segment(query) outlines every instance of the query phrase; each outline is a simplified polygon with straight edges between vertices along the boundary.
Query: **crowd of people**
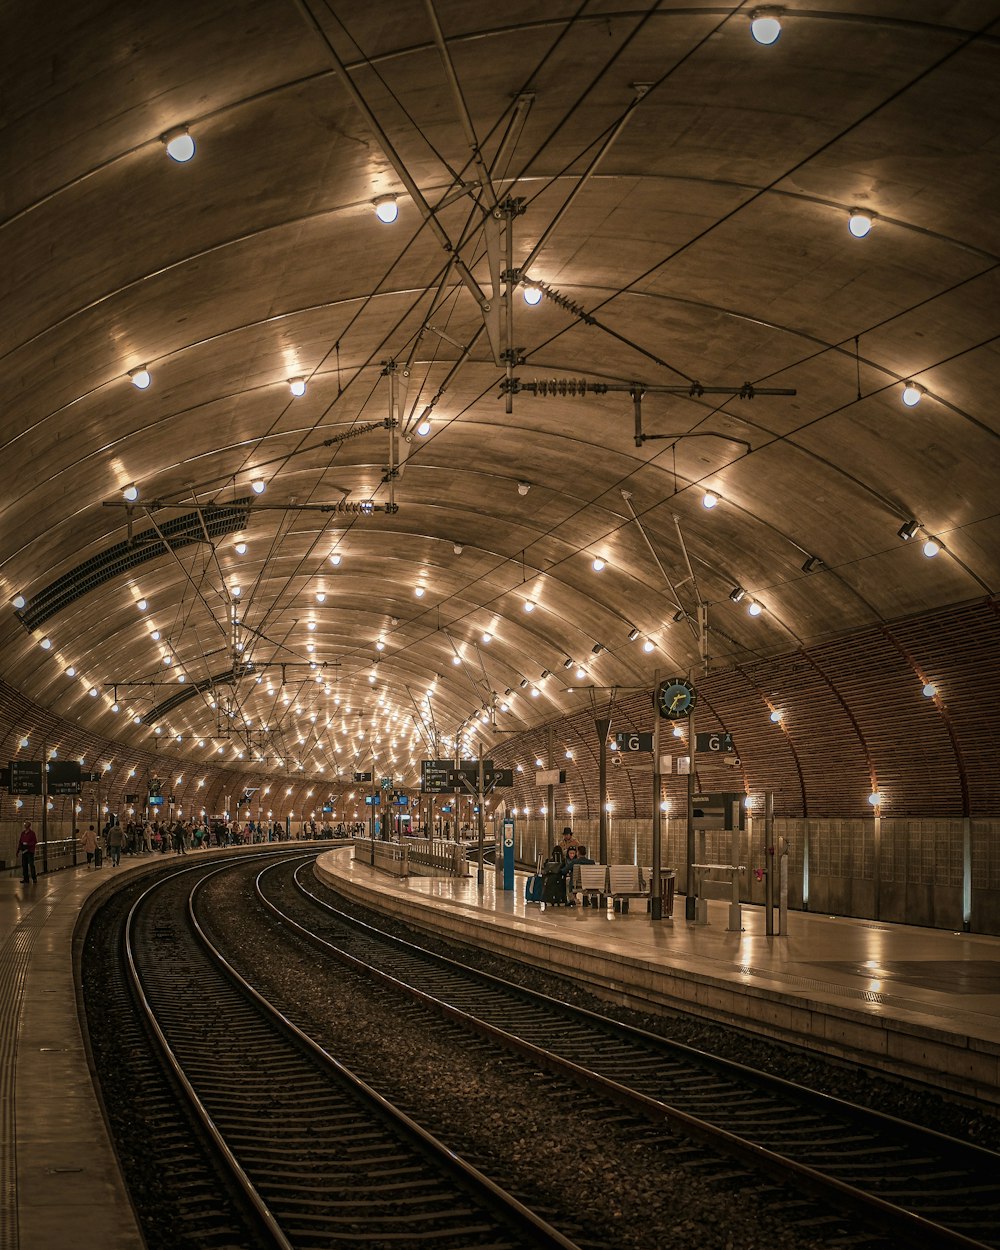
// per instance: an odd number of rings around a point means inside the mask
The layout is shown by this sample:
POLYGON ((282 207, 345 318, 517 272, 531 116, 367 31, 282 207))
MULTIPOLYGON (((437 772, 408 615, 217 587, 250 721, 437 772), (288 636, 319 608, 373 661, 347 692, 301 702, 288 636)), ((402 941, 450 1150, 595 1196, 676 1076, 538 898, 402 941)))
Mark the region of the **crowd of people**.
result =
POLYGON ((253 843, 263 843, 289 840, 290 835, 282 822, 226 822, 218 820, 129 821, 123 825, 115 819, 109 819, 99 834, 92 825, 79 835, 81 848, 86 854, 88 864, 100 865, 106 855, 112 866, 118 866, 123 855, 132 856, 156 854, 182 855, 207 847, 222 847, 253 843))

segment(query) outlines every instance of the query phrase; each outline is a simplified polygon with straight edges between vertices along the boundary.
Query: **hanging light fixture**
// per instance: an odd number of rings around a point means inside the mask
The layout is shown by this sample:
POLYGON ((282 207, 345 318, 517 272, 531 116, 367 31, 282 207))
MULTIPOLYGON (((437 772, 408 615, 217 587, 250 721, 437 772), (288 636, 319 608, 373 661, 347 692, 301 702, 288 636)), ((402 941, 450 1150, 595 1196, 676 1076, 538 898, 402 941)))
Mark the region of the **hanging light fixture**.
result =
POLYGON ((194 157, 196 149, 195 143, 186 126, 179 126, 167 132, 161 136, 161 141, 164 145, 168 156, 177 163, 187 163, 194 157))
POLYGON ((919 403, 926 390, 912 381, 907 381, 904 385, 902 396, 902 402, 908 407, 914 407, 919 403))
POLYGON ((122 489, 122 495, 125 500, 130 503, 135 502, 139 496, 139 491, 137 487, 134 483, 131 483, 122 489))
POLYGON ((874 215, 858 208, 853 208, 850 213, 848 225, 850 233, 857 238, 863 238, 867 236, 872 227, 874 215))
POLYGON ((769 46, 775 43, 781 34, 781 25, 778 14, 781 10, 773 9, 758 9, 751 12, 751 35, 758 44, 765 46, 769 46))
POLYGON ((262 479, 258 478, 251 481, 251 488, 255 494, 260 495, 264 493, 266 489, 266 482, 262 479))
POLYGON ((304 378, 300 377, 293 377, 288 380, 290 391, 293 397, 300 397, 304 395, 306 391, 306 383, 304 378))
POLYGON ((147 367, 144 365, 130 370, 128 375, 132 383, 137 389, 144 390, 150 386, 151 382, 151 373, 147 367))
POLYGON ((385 224, 391 224, 396 221, 398 214, 397 196, 393 195, 387 195, 376 198, 373 202, 375 213, 379 220, 385 224))

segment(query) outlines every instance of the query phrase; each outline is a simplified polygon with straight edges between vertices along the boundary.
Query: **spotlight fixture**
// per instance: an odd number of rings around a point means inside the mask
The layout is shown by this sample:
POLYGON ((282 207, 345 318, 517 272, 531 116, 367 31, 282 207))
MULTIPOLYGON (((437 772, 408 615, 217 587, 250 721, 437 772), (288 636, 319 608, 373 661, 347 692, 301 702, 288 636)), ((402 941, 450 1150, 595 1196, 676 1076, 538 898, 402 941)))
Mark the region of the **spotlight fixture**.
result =
POLYGON ((532 600, 526 600, 523 606, 525 612, 530 613, 534 611, 536 606, 535 602, 532 600))
POLYGON ((235 550, 238 555, 242 556, 246 554, 247 550, 247 544, 242 541, 235 543, 235 550))
POLYGON ((140 598, 137 602, 136 606, 139 611, 145 611, 148 605, 148 601, 144 598, 140 598))
POLYGON ((902 525, 897 532, 898 537, 904 541, 908 541, 914 537, 920 528, 920 523, 915 520, 909 520, 902 525))
POLYGON ((647 653, 651 653, 655 649, 655 645, 650 638, 646 638, 643 644, 643 651, 647 653))
POLYGON ((135 484, 131 483, 122 489, 122 496, 127 502, 132 503, 138 499, 139 495, 139 490, 135 484))
POLYGON ((707 509, 712 509, 718 504, 719 500, 718 496, 714 493, 709 491, 704 494, 702 501, 703 506, 707 509))
POLYGON ((425 593, 425 589, 422 585, 418 585, 414 590, 414 595, 418 598, 422 598, 425 593))
POLYGON ((391 194, 379 197, 373 201, 374 210, 379 220, 385 224, 391 224, 396 221, 398 214, 397 196, 391 194))
POLYGON ((551 675, 549 670, 545 669, 547 670, 542 670, 541 675, 541 680, 545 680, 551 675))
POLYGON ((733 603, 738 603, 745 597, 746 593, 745 589, 740 586, 736 586, 729 594, 729 598, 733 603))
POLYGON ((427 419, 422 419, 418 425, 416 432, 421 437, 426 437, 429 433, 431 429, 431 422, 427 419))
POLYGON ((932 683, 928 683, 923 686, 922 691, 923 695, 928 698, 933 698, 938 694, 936 686, 932 683))
POLYGON ((876 807, 880 806, 883 801, 883 795, 877 791, 873 791, 868 797, 868 802, 871 806, 876 807))
POLYGON ((817 556, 810 555, 801 566, 803 573, 810 574, 823 568, 823 561, 817 556))
POLYGON ((593 654, 597 655, 606 649, 604 645, 598 642, 593 645, 592 650, 593 654))
POLYGON ((754 617, 758 616, 762 613, 762 609, 761 605, 754 601, 751 601, 747 609, 749 615, 754 617))
POLYGON ((781 11, 774 9, 759 9, 751 12, 751 35, 756 42, 764 46, 769 46, 775 43, 781 33, 781 24, 777 14, 781 11))
POLYGON ((325 602, 326 598, 326 593, 322 590, 315 592, 315 597, 317 602, 321 603, 325 602))
POLYGON ((517 490, 519 495, 523 497, 527 495, 531 488, 531 483, 522 480, 517 482, 517 490))
POLYGON ((13 607, 17 610, 23 609, 26 605, 26 600, 24 595, 19 593, 12 600, 13 607))
POLYGON ((251 487, 254 493, 258 495, 263 494, 266 489, 266 482, 262 479, 258 478, 251 481, 251 487))
POLYGON ((71 665, 64 671, 67 677, 71 678, 75 677, 76 673, 75 667, 71 665))
POLYGON ((505 688, 504 692, 506 697, 511 697, 512 695, 512 688, 505 688))
POLYGON ((194 140, 189 133, 186 126, 179 126, 167 132, 161 136, 161 141, 164 145, 168 156, 177 163, 187 163, 194 157, 196 148, 194 140))
POLYGON ((782 719, 782 715, 780 711, 774 709, 770 714, 770 719, 772 723, 780 723, 782 719))
POLYGON ((915 407, 920 401, 925 392, 924 388, 916 384, 912 381, 907 381, 904 385, 902 396, 903 403, 908 407, 915 407))
POLYGON ((151 375, 149 369, 144 365, 131 370, 128 375, 133 384, 137 389, 144 390, 150 386, 151 382, 151 375))
POLYGON ((48 637, 44 637, 39 644, 43 650, 47 650, 51 649, 52 645, 51 641, 48 637))
POLYGON ((385 649, 385 643, 380 637, 375 644, 376 649, 380 652, 385 649))
POLYGON ((592 562, 592 567, 594 571, 599 572, 603 570, 606 566, 605 561, 599 557, 595 557, 592 562))
POLYGON ((522 689, 527 687, 528 683, 527 679, 523 678, 520 682, 519 685, 522 689))
POLYGON ((483 644, 489 644, 492 640, 492 635, 488 631, 484 631, 481 636, 481 640, 483 644))
POLYGON ((288 380, 289 386, 292 396, 296 397, 300 397, 304 395, 306 390, 306 383, 304 378, 300 377, 295 377, 288 380))
POLYGON ((939 554, 941 547, 940 543, 934 537, 929 537, 923 546, 922 550, 925 557, 932 558, 939 554))
POLYGON ((339 552, 335 552, 330 555, 329 559, 331 564, 335 566, 339 566, 342 560, 342 556, 339 552))
POLYGON ((673 615, 672 619, 674 623, 680 623, 685 619, 686 615, 685 611, 682 608, 673 615))
POLYGON ((237 598, 241 596, 242 590, 241 585, 234 585, 230 587, 230 593, 233 598, 237 598))
POLYGON ((94 698, 98 697, 98 691, 96 687, 91 687, 88 692, 90 697, 94 698))
POLYGON ((637 640, 640 636, 640 629, 633 627, 630 631, 628 635, 628 641, 633 642, 637 640))
POLYGON ((853 208, 850 213, 848 227, 851 234, 857 238, 864 238, 871 231, 874 215, 859 208, 853 208))
POLYGON ((453 546, 453 551, 455 555, 461 555, 464 549, 462 544, 456 542, 453 546))
POLYGON ((563 663, 563 668, 566 669, 573 667, 574 661, 571 659, 566 659, 563 663))
POLYGON ((522 292, 525 303, 531 306, 537 306, 540 302, 542 298, 542 292, 540 288, 530 285, 523 286, 522 292))

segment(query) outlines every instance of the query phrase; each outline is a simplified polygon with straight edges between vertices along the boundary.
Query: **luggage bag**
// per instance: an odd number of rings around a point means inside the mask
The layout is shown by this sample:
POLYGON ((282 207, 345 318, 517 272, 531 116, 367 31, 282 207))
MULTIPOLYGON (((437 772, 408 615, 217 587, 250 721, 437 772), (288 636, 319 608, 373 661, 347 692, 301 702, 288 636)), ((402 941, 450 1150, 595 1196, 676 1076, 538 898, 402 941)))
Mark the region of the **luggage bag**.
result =
POLYGON ((525 903, 540 903, 542 900, 543 884, 543 879, 541 875, 536 873, 528 876, 525 883, 525 903))

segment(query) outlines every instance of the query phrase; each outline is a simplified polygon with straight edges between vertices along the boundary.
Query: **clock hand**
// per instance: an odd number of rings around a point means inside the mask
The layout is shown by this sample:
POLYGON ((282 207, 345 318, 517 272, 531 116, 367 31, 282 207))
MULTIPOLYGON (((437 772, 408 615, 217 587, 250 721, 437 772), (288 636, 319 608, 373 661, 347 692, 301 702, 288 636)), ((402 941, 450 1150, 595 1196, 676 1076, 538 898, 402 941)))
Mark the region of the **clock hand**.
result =
POLYGON ((687 694, 682 690, 675 694, 671 702, 671 710, 677 707, 678 703, 683 702, 687 694))

